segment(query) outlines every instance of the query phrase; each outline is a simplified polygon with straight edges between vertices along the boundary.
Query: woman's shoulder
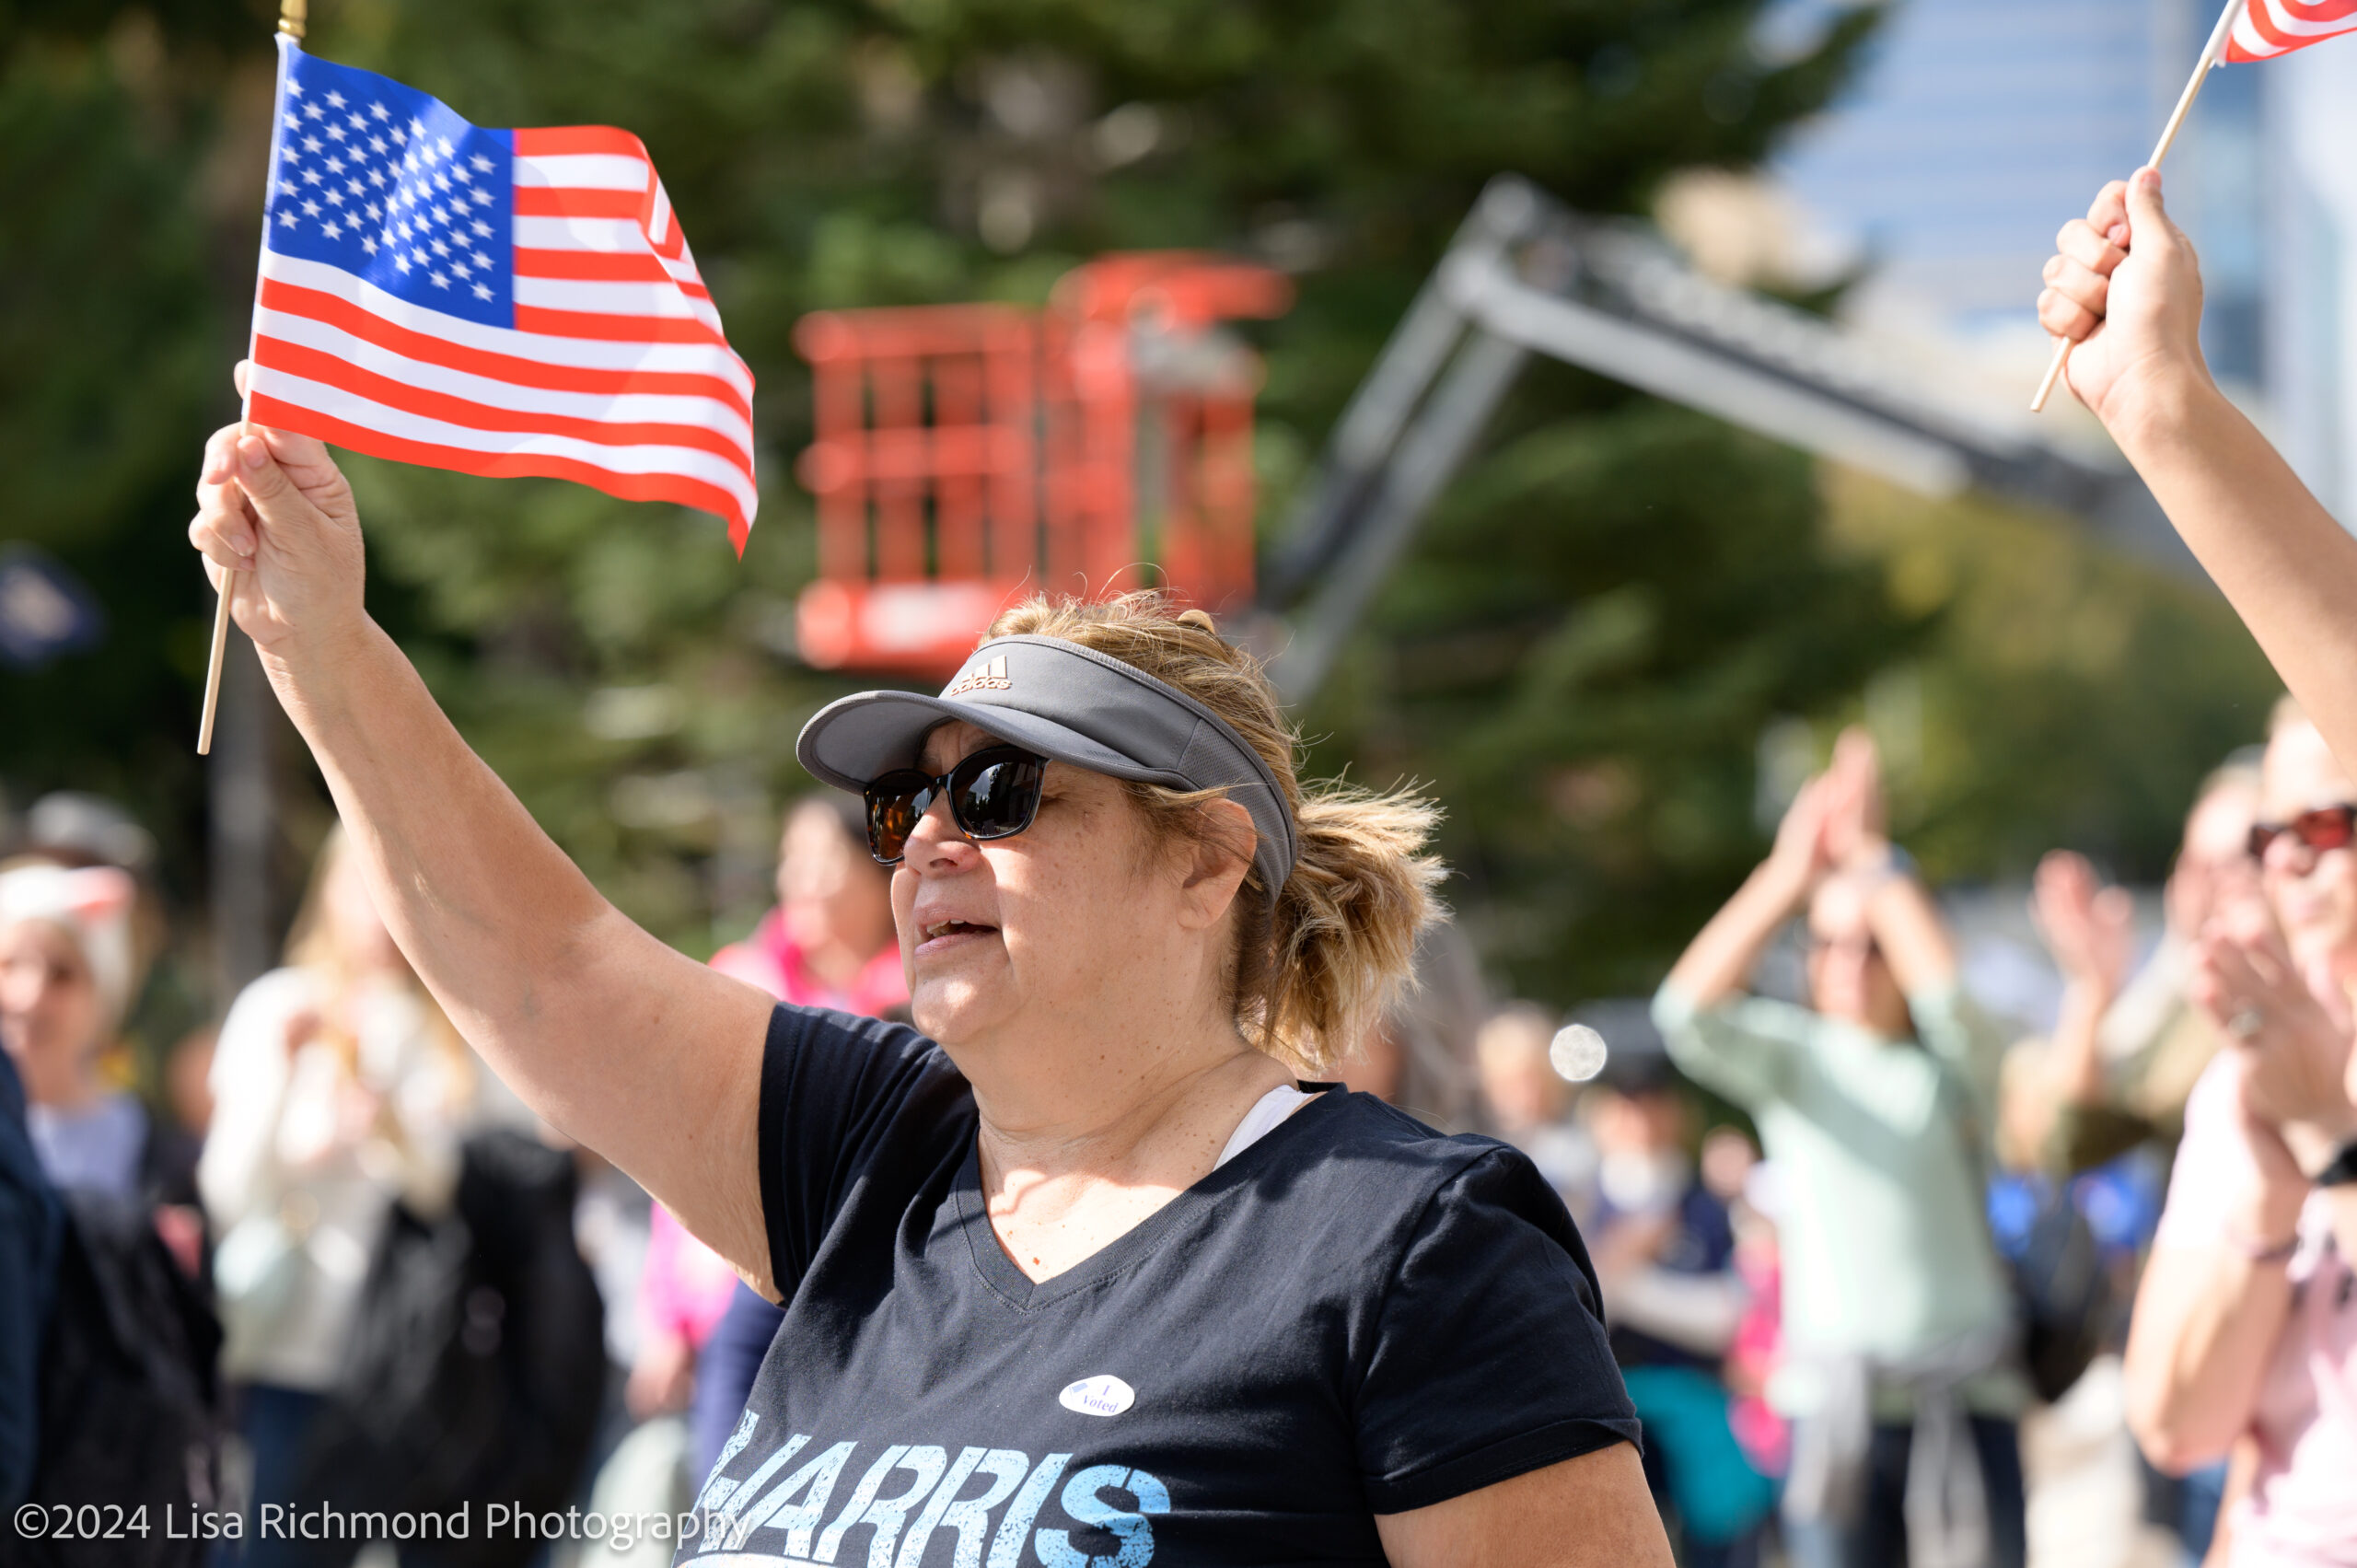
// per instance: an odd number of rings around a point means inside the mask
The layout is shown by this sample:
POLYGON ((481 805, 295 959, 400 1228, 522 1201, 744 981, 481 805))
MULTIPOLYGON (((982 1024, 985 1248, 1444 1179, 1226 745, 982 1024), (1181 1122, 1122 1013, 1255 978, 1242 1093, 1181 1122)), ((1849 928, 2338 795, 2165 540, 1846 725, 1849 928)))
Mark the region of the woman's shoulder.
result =
POLYGON ((1303 1128, 1295 1159, 1272 1161, 1267 1210, 1254 1229, 1283 1232, 1276 1248, 1315 1260, 1321 1292, 1339 1306, 1336 1320, 1354 1326, 1348 1389, 1381 1512, 1417 1507, 1637 1434, 1599 1318, 1600 1286, 1565 1205, 1527 1156, 1492 1137, 1445 1133, 1365 1095, 1349 1095, 1303 1128), (1275 1210, 1290 1202, 1306 1212, 1299 1224, 1276 1223, 1275 1210))
POLYGON ((1328 1090, 1322 1098, 1334 1103, 1330 1139, 1336 1149, 1349 1156, 1385 1160, 1414 1168, 1453 1168, 1491 1153, 1514 1153, 1512 1146, 1486 1134, 1447 1132, 1432 1124, 1412 1111, 1394 1105, 1368 1092, 1313 1084, 1305 1086, 1328 1090))
POLYGON ((905 1133, 911 1121, 951 1121, 971 1116, 971 1096, 964 1079, 937 1043, 906 1023, 783 1002, 772 1009, 762 1070, 761 1116, 765 1130, 791 1127, 803 1137, 832 1142, 852 1136, 861 1125, 888 1126, 905 1133))
POLYGON ((774 1055, 783 1052, 809 1057, 819 1066, 842 1066, 856 1061, 889 1071, 938 1068, 955 1072, 939 1045, 907 1022, 808 1005, 780 1001, 772 1008, 766 1049, 774 1055))
POLYGON ((784 1289, 802 1277, 820 1243, 856 1191, 899 1191, 937 1177, 958 1160, 971 1141, 975 1113, 970 1090, 937 1044, 909 1025, 804 1005, 780 1004, 772 1010, 761 1069, 759 1104, 760 1181, 774 1278, 784 1289))

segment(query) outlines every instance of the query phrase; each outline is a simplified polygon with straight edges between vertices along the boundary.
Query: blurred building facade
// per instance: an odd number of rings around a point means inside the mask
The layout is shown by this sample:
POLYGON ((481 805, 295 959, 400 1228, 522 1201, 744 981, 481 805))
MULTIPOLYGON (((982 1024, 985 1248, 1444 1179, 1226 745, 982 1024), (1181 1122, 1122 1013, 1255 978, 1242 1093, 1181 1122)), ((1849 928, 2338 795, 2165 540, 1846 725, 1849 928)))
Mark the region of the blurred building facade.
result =
MULTIPOLYGON (((2217 17, 2216 0, 1894 0, 1867 66, 1840 106, 1796 135, 1772 165, 1771 179, 1828 246, 1865 270, 1852 306, 1867 323, 1935 334, 2004 360, 2042 361, 2042 339, 2028 310, 2056 230, 2103 183, 2143 162, 2217 17)), ((2204 345, 2220 377, 2263 419, 2305 477, 2344 521, 2357 523, 2357 468, 2340 456, 2357 443, 2357 171, 2344 156, 2357 132, 2357 43, 2326 44, 2267 64, 2229 66, 2212 75, 2166 166, 2172 208, 2201 249, 2208 296, 2204 345)), ((1790 0, 1773 13, 1762 47, 1805 31, 1841 0, 1790 0)))

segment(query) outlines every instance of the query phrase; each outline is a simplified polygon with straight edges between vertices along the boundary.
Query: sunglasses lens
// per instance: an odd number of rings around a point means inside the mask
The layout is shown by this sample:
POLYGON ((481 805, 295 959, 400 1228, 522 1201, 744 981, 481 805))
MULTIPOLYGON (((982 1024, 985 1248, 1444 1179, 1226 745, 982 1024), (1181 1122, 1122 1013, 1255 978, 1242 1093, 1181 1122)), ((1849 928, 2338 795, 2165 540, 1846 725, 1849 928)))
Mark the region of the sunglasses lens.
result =
POLYGON ((2298 823, 2301 837, 2309 845, 2319 852, 2347 847, 2351 842, 2353 830, 2357 830, 2357 810, 2344 807, 2323 809, 2304 814, 2298 823))
POLYGON ((904 770, 881 776, 868 784, 865 794, 869 842, 873 857, 887 865, 897 863, 904 854, 907 841, 931 802, 933 781, 926 775, 913 770, 904 770))
POLYGON ((2258 823, 2249 830, 2248 847, 2253 858, 2264 861, 2272 843, 2288 834, 2313 854, 2350 847, 2357 839, 2357 806, 2339 806, 2300 813, 2285 824, 2258 823))
POLYGON ((1032 823, 1039 801, 1045 764, 1041 759, 1023 754, 984 751, 960 764, 951 779, 952 815, 960 829, 975 841, 1001 839, 1022 832, 1032 823))

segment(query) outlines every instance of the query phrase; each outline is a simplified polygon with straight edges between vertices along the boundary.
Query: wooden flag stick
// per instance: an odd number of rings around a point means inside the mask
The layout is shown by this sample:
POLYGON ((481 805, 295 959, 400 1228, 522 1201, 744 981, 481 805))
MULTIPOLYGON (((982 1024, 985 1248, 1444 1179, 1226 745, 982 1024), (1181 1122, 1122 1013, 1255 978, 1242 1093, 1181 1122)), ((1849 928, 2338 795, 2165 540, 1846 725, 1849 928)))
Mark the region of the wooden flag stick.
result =
MULTIPOLYGON (((234 597, 236 571, 225 571, 220 579, 208 661, 208 669, 196 749, 199 756, 209 755, 215 730, 234 597)), ((308 0, 282 0, 277 32, 299 42, 306 35, 308 0)), ((250 390, 241 394, 240 436, 250 433, 250 390)), ((274 109, 270 166, 275 168, 277 148, 277 120, 274 109)), ((283 87, 284 63, 282 55, 279 78, 283 87)), ((250 332, 249 361, 252 356, 252 338, 250 332)), ((265 215, 263 243, 267 243, 267 218, 265 215)))
POLYGON ((230 609, 234 592, 235 572, 225 572, 220 583, 213 628, 197 752, 201 756, 209 755, 215 727, 230 620, 230 609))
MULTIPOLYGON (((2220 63, 2234 24, 2245 9, 2246 0, 2228 0, 2214 29, 2160 136, 2147 166, 2159 169, 2211 71, 2220 63)), ((2066 366, 2072 347, 2071 338, 2057 338, 2050 364, 2030 404, 2031 412, 2042 412, 2066 366)))

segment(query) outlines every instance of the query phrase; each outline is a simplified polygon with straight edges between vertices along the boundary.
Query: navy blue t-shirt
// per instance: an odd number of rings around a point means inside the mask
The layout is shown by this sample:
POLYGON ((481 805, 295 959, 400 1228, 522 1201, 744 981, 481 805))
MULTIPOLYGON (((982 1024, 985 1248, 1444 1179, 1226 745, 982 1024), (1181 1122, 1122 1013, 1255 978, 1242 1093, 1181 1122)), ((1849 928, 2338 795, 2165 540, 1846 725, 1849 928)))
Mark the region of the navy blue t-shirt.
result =
POLYGON ((1442 1136, 1370 1097, 1332 1089, 1089 1260, 1035 1284, 1003 1252, 989 1224, 979 1180, 970 1088, 937 1046, 904 1026, 782 1006, 772 1022, 761 1091, 761 1180, 773 1269, 789 1307, 747 1409, 698 1500, 706 1526, 683 1562, 816 1562, 880 1568, 1097 1568, 1383 1561, 1373 1516, 1423 1506, 1624 1440, 1639 1430, 1598 1321, 1594 1272, 1562 1202, 1524 1156, 1490 1139, 1442 1136))

